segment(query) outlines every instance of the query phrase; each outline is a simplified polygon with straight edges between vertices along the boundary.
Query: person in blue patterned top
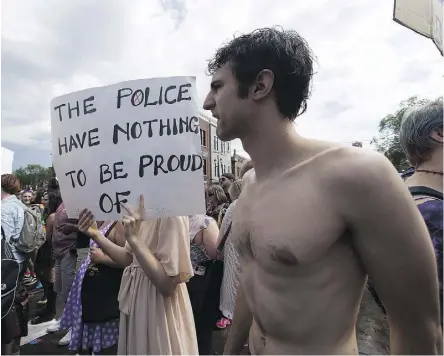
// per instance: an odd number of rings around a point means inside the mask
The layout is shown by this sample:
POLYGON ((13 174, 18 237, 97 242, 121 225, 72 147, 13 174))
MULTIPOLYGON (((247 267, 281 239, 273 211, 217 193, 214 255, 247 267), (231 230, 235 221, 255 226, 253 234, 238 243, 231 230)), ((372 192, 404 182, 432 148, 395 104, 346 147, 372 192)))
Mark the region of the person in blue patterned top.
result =
POLYGON ((435 252, 438 269, 441 314, 441 326, 442 324, 443 284, 443 204, 442 200, 443 184, 443 103, 442 98, 406 112, 402 120, 400 132, 400 143, 409 161, 416 171, 404 180, 411 190, 414 186, 418 191, 414 198, 428 228, 435 252))

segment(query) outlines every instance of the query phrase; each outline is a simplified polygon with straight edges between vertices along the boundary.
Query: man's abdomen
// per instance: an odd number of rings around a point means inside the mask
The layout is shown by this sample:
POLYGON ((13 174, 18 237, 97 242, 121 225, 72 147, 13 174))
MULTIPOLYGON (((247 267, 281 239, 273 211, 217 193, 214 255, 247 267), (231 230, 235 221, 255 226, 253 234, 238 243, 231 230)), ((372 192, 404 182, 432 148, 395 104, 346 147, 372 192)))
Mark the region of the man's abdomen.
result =
POLYGON ((365 283, 365 275, 356 260, 336 260, 341 253, 334 253, 335 261, 329 260, 320 261, 320 265, 305 269, 306 273, 300 273, 302 266, 295 266, 295 273, 269 273, 258 265, 254 260, 243 266, 242 283, 244 292, 255 320, 250 333, 252 352, 263 353, 357 353, 356 344, 355 327, 358 310, 363 288, 365 283))

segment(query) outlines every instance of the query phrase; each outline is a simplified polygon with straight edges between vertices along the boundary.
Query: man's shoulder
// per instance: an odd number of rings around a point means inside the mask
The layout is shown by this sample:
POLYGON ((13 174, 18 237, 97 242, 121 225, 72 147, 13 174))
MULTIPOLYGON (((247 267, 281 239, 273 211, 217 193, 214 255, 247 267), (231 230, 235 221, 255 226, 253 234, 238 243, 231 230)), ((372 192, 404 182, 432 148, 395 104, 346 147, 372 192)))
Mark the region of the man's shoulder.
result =
POLYGON ((372 150, 352 147, 337 147, 328 159, 328 164, 324 165, 327 171, 323 172, 326 178, 340 184, 342 183, 355 185, 356 184, 361 185, 367 182, 377 183, 395 177, 399 180, 399 175, 394 167, 387 158, 378 152, 372 150))

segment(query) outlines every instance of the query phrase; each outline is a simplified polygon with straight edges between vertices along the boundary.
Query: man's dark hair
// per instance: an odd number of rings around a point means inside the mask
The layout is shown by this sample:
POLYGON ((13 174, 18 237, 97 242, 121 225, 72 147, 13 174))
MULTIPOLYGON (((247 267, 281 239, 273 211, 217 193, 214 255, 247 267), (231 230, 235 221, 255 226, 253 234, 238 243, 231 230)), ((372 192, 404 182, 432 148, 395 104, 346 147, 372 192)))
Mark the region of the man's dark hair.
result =
POLYGON ((223 173, 221 176, 226 178, 232 181, 236 180, 235 179, 235 176, 231 173, 223 173))
POLYGON ((208 71, 210 75, 228 63, 232 66, 233 73, 239 84, 238 95, 244 99, 248 94, 248 88, 256 79, 259 72, 265 69, 271 70, 274 74, 274 80, 273 89, 275 93, 278 109, 281 114, 292 121, 306 111, 307 101, 310 95, 310 84, 313 73, 313 65, 314 57, 307 43, 297 32, 278 28, 265 28, 256 30, 251 33, 236 38, 216 51, 215 57, 208 63, 208 71))

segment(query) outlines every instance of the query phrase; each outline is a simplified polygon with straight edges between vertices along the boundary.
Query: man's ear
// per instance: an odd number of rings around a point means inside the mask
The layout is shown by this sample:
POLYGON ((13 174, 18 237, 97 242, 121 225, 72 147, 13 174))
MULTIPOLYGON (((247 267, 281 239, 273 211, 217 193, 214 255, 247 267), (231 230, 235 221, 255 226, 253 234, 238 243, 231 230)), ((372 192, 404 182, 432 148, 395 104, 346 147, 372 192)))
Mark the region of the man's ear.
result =
POLYGON ((255 81, 252 87, 252 98, 255 100, 259 100, 263 99, 268 96, 271 92, 273 88, 274 80, 274 74, 270 69, 265 69, 260 71, 257 76, 255 81))

